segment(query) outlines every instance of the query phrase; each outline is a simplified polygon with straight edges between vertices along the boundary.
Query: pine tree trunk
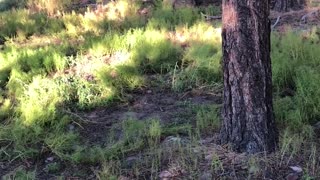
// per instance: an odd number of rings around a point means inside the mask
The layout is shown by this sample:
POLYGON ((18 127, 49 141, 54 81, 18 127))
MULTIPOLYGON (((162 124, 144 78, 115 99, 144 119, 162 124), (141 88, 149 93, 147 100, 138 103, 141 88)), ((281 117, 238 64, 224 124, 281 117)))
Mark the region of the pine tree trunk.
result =
POLYGON ((222 6, 223 12, 223 28, 222 32, 223 44, 223 63, 224 85, 224 94, 223 121, 221 131, 221 144, 230 144, 235 151, 253 153, 264 151, 271 152, 275 150, 278 140, 278 135, 274 119, 272 101, 272 82, 270 52, 270 22, 268 18, 269 14, 269 0, 223 0, 222 6))

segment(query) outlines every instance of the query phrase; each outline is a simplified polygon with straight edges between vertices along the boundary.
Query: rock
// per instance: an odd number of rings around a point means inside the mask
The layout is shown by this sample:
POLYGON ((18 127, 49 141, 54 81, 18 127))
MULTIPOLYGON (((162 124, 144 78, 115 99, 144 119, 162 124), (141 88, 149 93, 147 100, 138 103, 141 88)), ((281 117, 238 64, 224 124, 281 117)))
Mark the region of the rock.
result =
POLYGON ((286 178, 286 180, 298 180, 299 178, 299 176, 298 175, 294 173, 290 173, 286 178))
POLYGON ((200 140, 200 144, 207 144, 212 143, 215 139, 215 137, 207 137, 209 138, 202 139, 200 140))
POLYGON ((54 157, 48 157, 46 160, 46 162, 52 162, 54 159, 54 157))
POLYGON ((162 147, 168 148, 169 146, 170 148, 175 147, 184 146, 190 143, 191 142, 187 139, 179 137, 169 136, 162 142, 162 147))
POLYGON ((68 127, 69 131, 73 131, 75 128, 75 126, 73 124, 69 124, 68 127))
POLYGON ((291 168, 294 172, 298 173, 301 173, 303 171, 301 167, 297 166, 290 166, 290 170, 291 168))
POLYGON ((162 171, 159 175, 160 178, 162 179, 171 178, 175 176, 170 172, 166 170, 164 171, 162 171))
POLYGON ((127 158, 126 157, 125 164, 127 168, 131 168, 139 161, 139 157, 135 156, 131 156, 127 158))

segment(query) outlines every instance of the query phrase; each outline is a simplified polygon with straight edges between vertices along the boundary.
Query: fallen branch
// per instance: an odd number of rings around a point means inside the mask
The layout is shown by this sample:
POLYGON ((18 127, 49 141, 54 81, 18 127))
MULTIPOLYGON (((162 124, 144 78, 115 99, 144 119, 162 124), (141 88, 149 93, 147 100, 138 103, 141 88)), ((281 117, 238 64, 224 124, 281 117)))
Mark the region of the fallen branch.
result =
POLYGON ((211 20, 222 19, 222 16, 212 16, 201 13, 202 16, 207 20, 211 20))
POLYGON ((278 16, 276 22, 271 26, 271 30, 275 30, 274 29, 279 22, 281 18, 281 16, 278 16))
POLYGON ((73 112, 67 110, 63 110, 63 112, 70 115, 75 117, 83 122, 87 123, 98 124, 103 124, 105 123, 101 122, 92 121, 88 119, 86 119, 79 115, 73 112))
POLYGON ((319 11, 318 9, 313 11, 312 11, 308 13, 301 17, 303 18, 300 19, 300 24, 303 20, 304 23, 307 23, 307 18, 315 14, 315 15, 320 12, 319 11))

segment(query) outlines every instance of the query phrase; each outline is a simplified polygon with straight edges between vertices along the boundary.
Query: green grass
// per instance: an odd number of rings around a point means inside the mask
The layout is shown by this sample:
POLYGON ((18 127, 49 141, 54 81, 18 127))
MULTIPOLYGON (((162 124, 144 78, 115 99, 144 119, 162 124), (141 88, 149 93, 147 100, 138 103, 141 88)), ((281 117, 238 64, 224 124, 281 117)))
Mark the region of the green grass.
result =
POLYGON ((320 38, 318 34, 319 30, 315 28, 305 37, 307 35, 300 35, 295 32, 290 31, 285 35, 280 38, 276 38, 277 35, 274 36, 273 41, 272 53, 273 73, 273 78, 275 93, 276 94, 275 105, 276 118, 278 118, 278 122, 283 126, 288 126, 299 131, 302 124, 312 124, 316 122, 319 117, 319 109, 318 105, 319 99, 319 73, 320 57, 319 51, 315 50, 318 47, 320 38))
MULTIPOLYGON (((98 179, 117 179, 122 172, 126 157, 135 154, 147 154, 130 167, 138 178, 157 178, 165 163, 175 166, 174 162, 191 172, 190 177, 199 178, 199 164, 205 155, 194 151, 194 147, 199 147, 199 138, 217 133, 220 125, 220 107, 213 105, 186 107, 192 113, 182 114, 178 122, 163 123, 158 119, 143 120, 131 119, 116 123, 106 135, 106 144, 91 144, 81 135, 79 130, 70 131, 68 125, 75 125, 80 129, 87 125, 68 111, 84 112, 98 108, 108 108, 116 103, 127 103, 130 98, 130 92, 150 86, 145 79, 149 76, 156 76, 160 81, 152 84, 161 87, 167 87, 170 82, 172 90, 182 94, 187 90, 206 88, 213 89, 222 85, 221 53, 221 30, 219 26, 205 21, 200 14, 216 15, 220 13, 220 9, 212 6, 207 7, 174 9, 157 3, 150 11, 150 17, 140 16, 136 13, 142 4, 131 4, 127 1, 118 1, 108 4, 109 9, 98 12, 87 10, 83 14, 67 11, 55 14, 58 9, 68 8, 67 4, 50 9, 44 5, 39 13, 24 9, 17 9, 0 13, 0 39, 5 41, 0 51, 0 161, 16 161, 39 158, 44 154, 51 154, 67 164, 76 165, 86 163, 92 165, 101 165, 101 170, 94 170, 98 179), (190 143, 177 145, 176 149, 169 150, 161 147, 161 141, 168 136, 187 138, 190 143), (112 135, 113 130, 121 131, 121 136, 112 135), (197 115, 193 120, 189 116, 193 113, 197 115), (165 81, 168 76, 171 82, 165 81)), ((309 160, 305 167, 305 177, 316 177, 316 173, 318 145, 309 142, 313 140, 314 134, 311 126, 320 119, 320 51, 318 51, 320 40, 319 29, 315 28, 311 32, 301 33, 289 31, 282 35, 276 33, 272 33, 272 63, 274 90, 274 105, 276 120, 282 132, 279 160, 280 165, 288 164, 302 152, 305 158, 309 160)), ((4 176, 9 179, 34 179, 35 171, 27 172, 21 167, 4 176)), ((225 169, 217 154, 212 160, 211 169, 213 174, 222 173, 225 169)), ((259 165, 255 159, 249 162, 249 173, 259 174, 259 165)), ((47 166, 46 171, 54 173, 61 170, 60 163, 47 166)))

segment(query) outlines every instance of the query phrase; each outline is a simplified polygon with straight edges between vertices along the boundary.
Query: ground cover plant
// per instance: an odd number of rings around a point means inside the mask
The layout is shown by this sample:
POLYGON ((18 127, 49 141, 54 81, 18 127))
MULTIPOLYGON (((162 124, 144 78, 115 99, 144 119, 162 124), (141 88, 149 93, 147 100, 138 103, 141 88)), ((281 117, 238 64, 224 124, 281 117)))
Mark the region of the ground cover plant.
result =
POLYGON ((229 148, 218 145, 222 88, 221 51, 221 32, 219 20, 207 21, 203 14, 214 16, 220 14, 220 8, 215 6, 199 7, 156 1, 152 3, 121 0, 112 2, 96 2, 86 1, 80 2, 62 1, 55 6, 50 6, 42 1, 5 1, 0 7, 0 48, 0 175, 5 179, 44 179, 53 178, 60 179, 76 177, 86 179, 163 179, 168 178, 201 179, 248 178, 257 179, 264 178, 279 179, 294 176, 305 179, 316 179, 320 176, 319 172, 318 143, 319 128, 317 124, 320 116, 320 52, 318 51, 320 42, 320 29, 315 25, 304 31, 284 26, 272 33, 272 58, 275 116, 281 134, 280 145, 276 153, 269 155, 260 154, 251 156, 232 152, 229 148))

